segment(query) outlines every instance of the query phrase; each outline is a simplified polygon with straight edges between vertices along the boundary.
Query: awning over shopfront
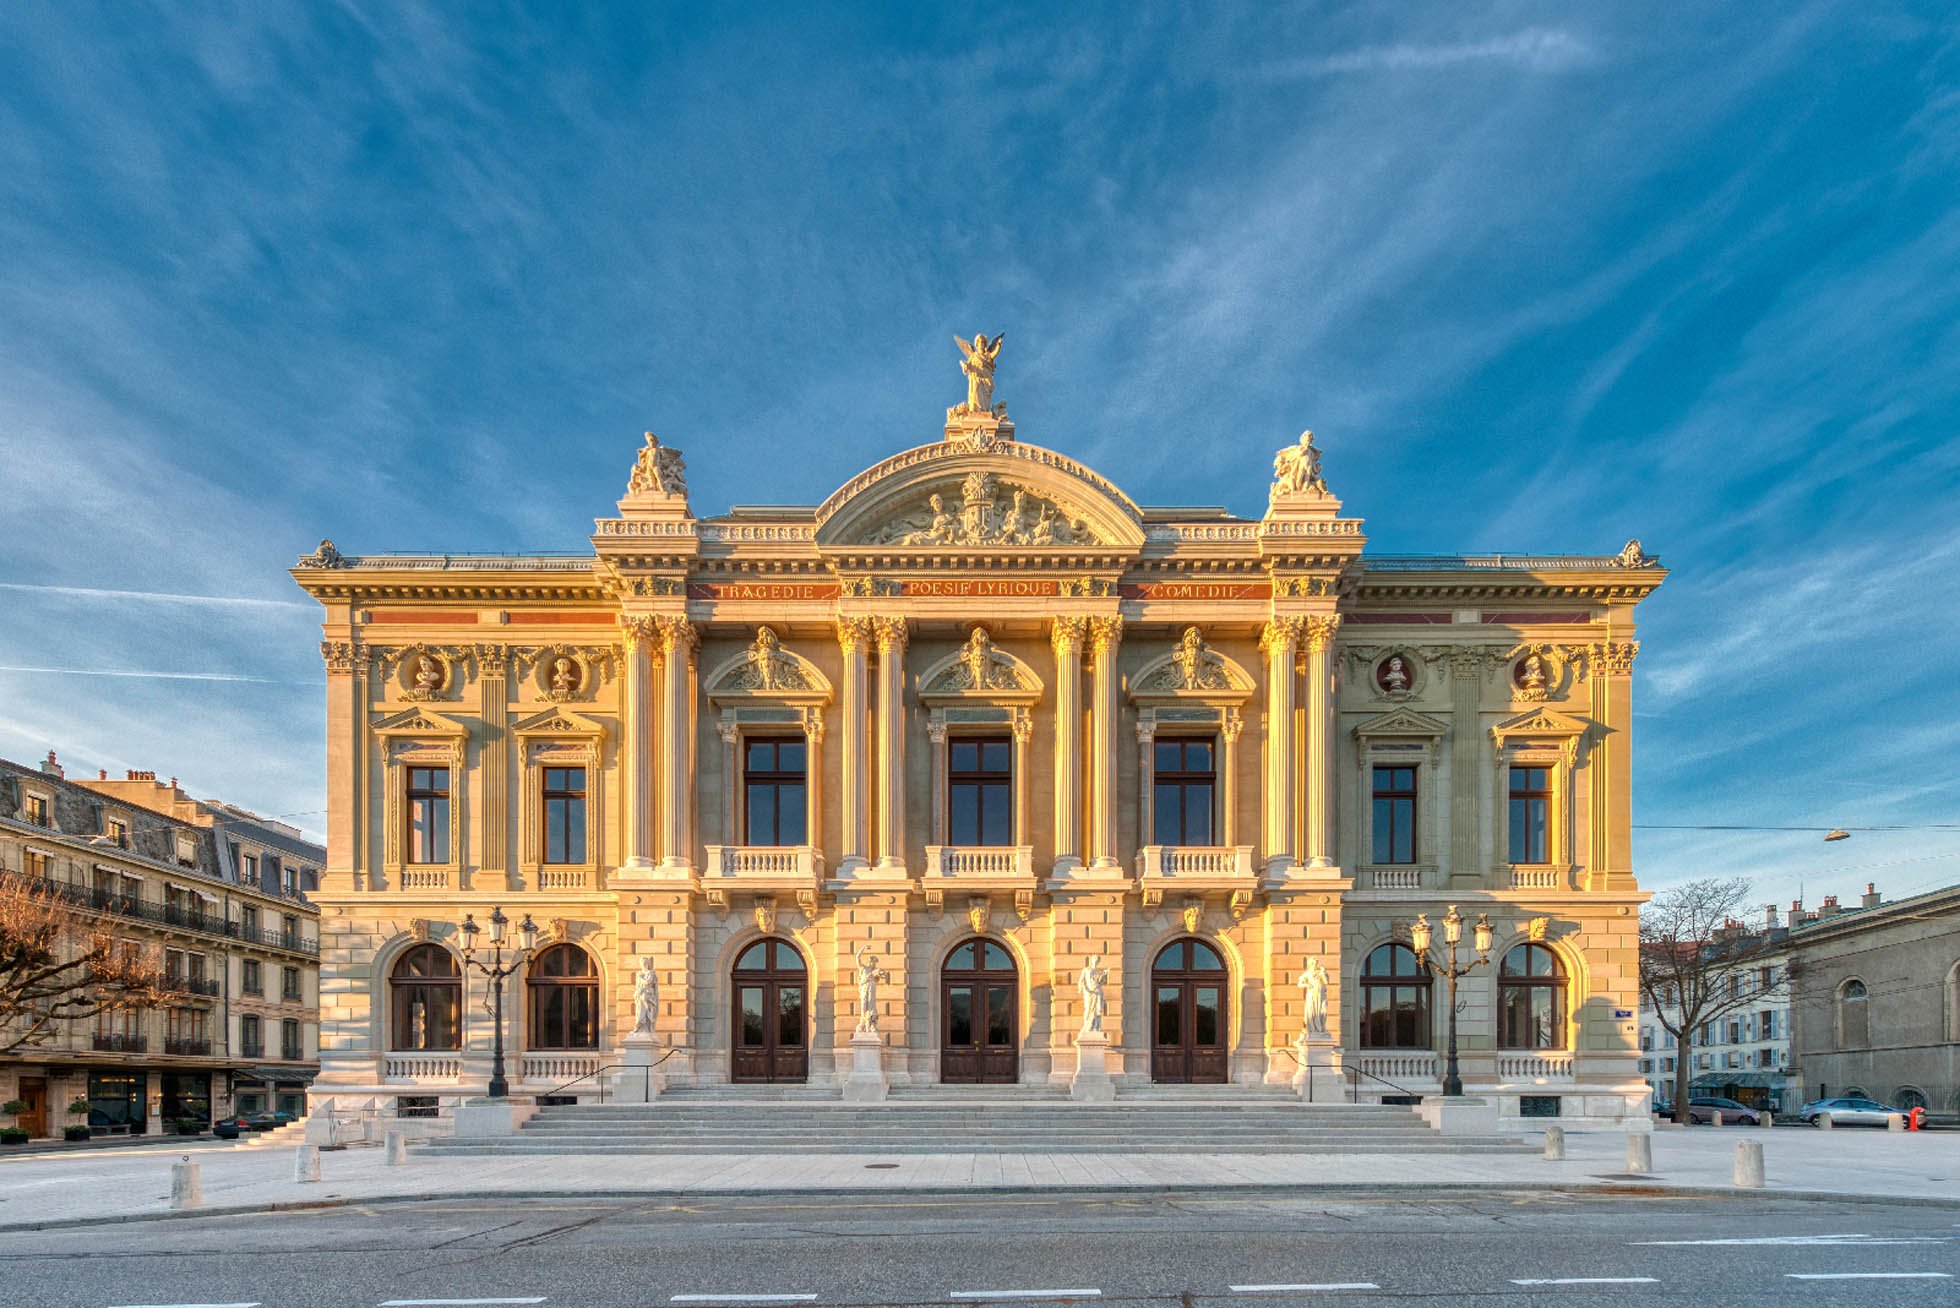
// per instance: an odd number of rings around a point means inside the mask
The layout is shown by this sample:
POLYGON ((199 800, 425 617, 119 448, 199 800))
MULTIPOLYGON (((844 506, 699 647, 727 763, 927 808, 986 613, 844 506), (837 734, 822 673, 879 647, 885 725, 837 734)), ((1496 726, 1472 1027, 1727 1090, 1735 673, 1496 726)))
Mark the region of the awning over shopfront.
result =
POLYGON ((286 1067, 258 1067, 238 1070, 233 1073, 234 1082, 258 1082, 266 1084, 309 1084, 317 1074, 315 1069, 286 1067))
POLYGON ((1711 1072, 1696 1076, 1690 1083, 1691 1091, 1711 1090, 1726 1087, 1739 1087, 1769 1089, 1783 1088, 1786 1079, 1772 1071, 1711 1072))

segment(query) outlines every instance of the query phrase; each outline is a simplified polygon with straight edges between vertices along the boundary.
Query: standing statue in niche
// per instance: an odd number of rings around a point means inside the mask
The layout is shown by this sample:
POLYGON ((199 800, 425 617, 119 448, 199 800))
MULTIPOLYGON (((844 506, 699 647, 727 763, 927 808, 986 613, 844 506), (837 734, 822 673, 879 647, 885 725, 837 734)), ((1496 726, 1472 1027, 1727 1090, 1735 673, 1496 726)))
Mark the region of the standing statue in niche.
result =
POLYGON ((654 1037, 659 1010, 659 982, 654 961, 650 956, 642 960, 641 966, 634 980, 634 1000, 635 1022, 632 1035, 654 1037))
POLYGON ((1077 983, 1083 1006, 1080 1036, 1102 1035, 1106 1008, 1104 989, 1109 971, 1099 967, 1100 955, 1090 957, 1078 974, 1077 983))
POLYGON ((1327 997, 1329 985, 1329 975, 1319 959, 1309 959, 1297 982, 1303 993, 1303 1030, 1308 1037, 1327 1037, 1327 997))
POLYGON ((649 431, 645 435, 645 446, 640 452, 629 483, 629 494, 654 493, 685 497, 687 490, 682 453, 679 449, 662 445, 657 435, 649 431))
POLYGON ((868 946, 861 946, 856 955, 857 967, 856 976, 860 1010, 856 1029, 858 1033, 876 1033, 878 1029, 878 984, 890 980, 889 972, 878 967, 878 957, 870 951, 868 946))
POLYGON ((1310 430, 1302 433, 1297 443, 1278 452, 1274 459, 1274 479, 1271 492, 1273 497, 1328 493, 1321 472, 1321 454, 1313 442, 1313 434, 1310 430))
POLYGON ((996 335, 990 342, 984 333, 976 333, 970 342, 956 336, 955 340, 963 354, 962 369, 968 381, 967 401, 959 410, 965 414, 984 416, 993 414, 993 381, 996 363, 1005 333, 996 335))

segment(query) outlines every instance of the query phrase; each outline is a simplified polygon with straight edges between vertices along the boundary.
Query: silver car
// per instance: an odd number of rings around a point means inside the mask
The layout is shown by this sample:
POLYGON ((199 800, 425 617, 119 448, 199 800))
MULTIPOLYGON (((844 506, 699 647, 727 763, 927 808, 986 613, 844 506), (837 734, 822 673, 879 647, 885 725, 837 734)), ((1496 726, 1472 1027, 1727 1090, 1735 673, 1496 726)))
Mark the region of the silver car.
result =
POLYGON ((1804 1105, 1800 1111, 1801 1118, 1806 1124, 1816 1125, 1821 1118, 1828 1117, 1833 1126, 1850 1125, 1886 1126, 1890 1116, 1902 1111, 1870 1099, 1858 1097, 1839 1097, 1813 1101, 1804 1105))

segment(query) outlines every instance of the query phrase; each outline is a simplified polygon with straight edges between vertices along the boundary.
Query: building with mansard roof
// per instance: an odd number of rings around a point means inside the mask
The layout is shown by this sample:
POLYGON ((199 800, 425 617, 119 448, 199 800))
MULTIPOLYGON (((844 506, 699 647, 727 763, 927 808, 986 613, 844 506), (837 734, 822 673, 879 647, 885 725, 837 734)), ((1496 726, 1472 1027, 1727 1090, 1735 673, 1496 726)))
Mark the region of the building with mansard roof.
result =
POLYGON ((292 575, 324 607, 330 847, 323 882, 322 1092, 420 1107, 485 1088, 495 1039, 486 982, 461 959, 463 919, 529 918, 539 942, 507 984, 505 1033, 512 1093, 578 1096, 791 1081, 874 1098, 883 1085, 1010 1082, 1116 1094, 1155 1082, 1298 1087, 1320 1099, 1435 1100, 1443 1086, 1448 987, 1409 948, 1418 918, 1442 942, 1453 909, 1467 962, 1485 925, 1491 957, 1460 980, 1461 1077, 1504 1114, 1645 1122, 1635 1020, 1638 890, 1628 844, 1634 608, 1666 575, 1633 541, 1617 554, 1438 558, 1368 554, 1362 524, 1329 489, 1310 433, 1276 455, 1264 516, 1139 505, 1106 475, 1021 437, 991 393, 993 355, 968 347, 968 395, 930 440, 877 461, 819 504, 696 515, 679 453, 648 434, 616 511, 596 521, 589 557, 352 556, 325 542, 292 575))

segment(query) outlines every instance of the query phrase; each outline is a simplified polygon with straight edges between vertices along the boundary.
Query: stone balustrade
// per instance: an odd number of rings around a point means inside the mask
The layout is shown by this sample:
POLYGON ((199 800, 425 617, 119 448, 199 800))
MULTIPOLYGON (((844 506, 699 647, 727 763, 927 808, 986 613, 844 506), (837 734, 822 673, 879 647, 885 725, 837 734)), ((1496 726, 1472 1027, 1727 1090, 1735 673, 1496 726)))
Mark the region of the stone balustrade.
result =
POLYGON ((1154 845, 1142 847, 1138 855, 1141 875, 1146 882, 1157 880, 1225 882, 1239 881, 1252 882, 1255 878, 1252 846, 1172 846, 1154 845))
POLYGON ((1538 1053, 1500 1053, 1497 1058, 1498 1080, 1507 1082, 1526 1081, 1537 1083, 1569 1081, 1573 1078, 1574 1061, 1570 1053, 1556 1052, 1538 1053))
POLYGON ((788 883, 811 884, 822 876, 822 856, 814 846, 743 846, 709 845, 705 847, 706 865, 702 875, 704 885, 729 881, 743 881, 773 884, 788 883))
POLYGON ((926 847, 927 876, 953 880, 1034 881, 1032 846, 952 846, 930 845, 926 847))
POLYGON ((390 1081, 408 1081, 453 1080, 461 1077, 464 1069, 463 1055, 457 1051, 392 1051, 383 1055, 383 1077, 390 1081))

